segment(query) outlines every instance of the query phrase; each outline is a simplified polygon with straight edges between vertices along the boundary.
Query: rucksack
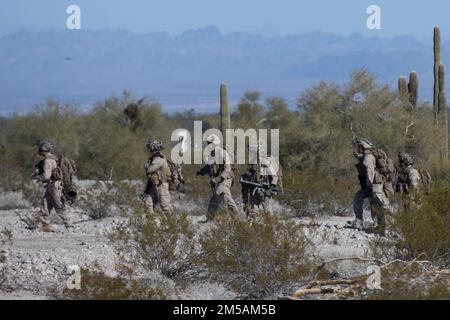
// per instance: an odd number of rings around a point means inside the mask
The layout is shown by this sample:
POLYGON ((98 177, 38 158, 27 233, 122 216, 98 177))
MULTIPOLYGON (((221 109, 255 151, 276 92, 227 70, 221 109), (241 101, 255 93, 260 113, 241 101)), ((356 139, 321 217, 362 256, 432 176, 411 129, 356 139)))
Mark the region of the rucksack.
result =
POLYGON ((62 181, 63 189, 63 193, 65 197, 68 201, 72 203, 76 200, 77 194, 77 189, 73 181, 73 177, 77 174, 77 169, 74 160, 68 158, 62 155, 56 160, 57 164, 57 167, 52 174, 52 177, 56 180, 62 181))
POLYGON ((376 165, 375 169, 378 174, 382 177, 382 181, 378 181, 379 183, 383 183, 383 190, 385 194, 390 199, 395 193, 393 186, 393 183, 395 179, 395 165, 393 159, 389 157, 385 151, 381 149, 376 149, 372 151, 372 153, 376 160, 376 165))
POLYGON ((392 183, 394 181, 395 177, 395 166, 394 162, 387 154, 384 150, 380 149, 375 149, 372 153, 374 156, 376 160, 376 171, 382 175, 385 179, 385 183, 386 182, 392 183))
POLYGON ((168 177, 169 189, 171 191, 175 191, 184 192, 183 186, 184 188, 185 181, 182 174, 180 166, 176 165, 174 162, 169 159, 166 159, 170 170, 170 177, 168 177))
POLYGON ((419 174, 420 174, 422 185, 426 194, 428 194, 430 193, 432 180, 431 176, 428 170, 424 169, 418 169, 419 174))

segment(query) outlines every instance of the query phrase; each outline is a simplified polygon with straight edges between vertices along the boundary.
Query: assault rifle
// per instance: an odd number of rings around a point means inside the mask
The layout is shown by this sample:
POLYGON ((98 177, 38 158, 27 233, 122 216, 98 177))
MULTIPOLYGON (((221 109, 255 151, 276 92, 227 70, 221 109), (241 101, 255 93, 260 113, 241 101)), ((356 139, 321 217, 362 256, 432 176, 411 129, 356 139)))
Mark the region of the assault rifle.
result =
POLYGON ((39 180, 44 172, 44 160, 40 160, 35 166, 31 175, 31 179, 34 180, 39 180))
POLYGON ((214 195, 216 192, 217 185, 220 183, 217 180, 217 175, 214 169, 214 165, 208 164, 207 164, 199 170, 196 174, 198 176, 202 176, 206 175, 210 176, 211 182, 211 187, 214 195))
POLYGON ((270 196, 274 193, 278 192, 279 188, 269 183, 263 182, 256 182, 248 181, 241 177, 239 181, 242 184, 248 186, 253 187, 253 193, 257 194, 262 198, 266 198, 264 197, 270 196))

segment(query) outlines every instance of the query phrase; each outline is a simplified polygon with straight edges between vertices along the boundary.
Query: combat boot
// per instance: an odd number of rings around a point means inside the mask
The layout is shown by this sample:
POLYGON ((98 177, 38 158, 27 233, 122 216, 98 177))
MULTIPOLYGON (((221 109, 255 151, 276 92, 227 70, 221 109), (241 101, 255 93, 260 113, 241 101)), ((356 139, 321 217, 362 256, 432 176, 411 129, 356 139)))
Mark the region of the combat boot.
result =
POLYGON ((42 232, 51 233, 49 232, 54 232, 53 228, 48 224, 44 224, 45 225, 42 225, 41 230, 42 232))
POLYGON ((380 236, 385 236, 385 216, 384 212, 379 212, 381 213, 376 216, 376 222, 373 227, 367 228, 365 231, 368 233, 372 234, 376 234, 380 236))
POLYGON ((210 222, 214 220, 214 213, 209 211, 206 216, 206 219, 204 220, 198 221, 203 224, 210 222))
POLYGON ((72 224, 68 223, 64 223, 64 226, 66 230, 73 230, 74 228, 74 226, 72 224))
POLYGON ((371 227, 364 230, 366 233, 371 234, 376 234, 380 236, 385 236, 385 228, 382 226, 378 225, 377 227, 371 227))
POLYGON ((352 221, 348 221, 344 228, 356 229, 360 231, 364 230, 363 229, 363 221, 360 219, 356 219, 352 221))

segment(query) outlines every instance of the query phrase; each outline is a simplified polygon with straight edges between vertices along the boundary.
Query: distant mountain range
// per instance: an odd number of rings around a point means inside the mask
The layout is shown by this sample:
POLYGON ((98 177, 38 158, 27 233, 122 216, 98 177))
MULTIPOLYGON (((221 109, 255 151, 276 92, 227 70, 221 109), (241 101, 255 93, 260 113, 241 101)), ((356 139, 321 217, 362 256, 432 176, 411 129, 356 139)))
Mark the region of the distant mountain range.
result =
MULTIPOLYGON (((240 32, 223 34, 216 27, 212 26, 175 35, 162 32, 158 33, 138 34, 122 30, 109 30, 49 31, 31 32, 23 30, 0 37, 0 113, 10 113, 14 111, 25 110, 49 97, 56 98, 63 102, 73 102, 84 108, 113 94, 120 94, 125 88, 138 96, 147 94, 161 102, 168 112, 190 108, 206 111, 217 106, 220 81, 228 82, 231 99, 235 103, 246 89, 260 90, 265 96, 279 95, 285 97, 294 107, 295 99, 302 90, 323 79, 341 81, 347 79, 350 72, 358 68, 367 68, 375 74, 379 80, 395 86, 400 75, 408 75, 411 70, 417 70, 420 78, 421 98, 430 99, 432 90, 432 43, 426 44, 409 35, 392 38, 368 37, 358 34, 343 36, 321 32, 271 37, 240 32)), ((450 43, 446 41, 443 45, 443 60, 448 62, 450 55, 450 43)))

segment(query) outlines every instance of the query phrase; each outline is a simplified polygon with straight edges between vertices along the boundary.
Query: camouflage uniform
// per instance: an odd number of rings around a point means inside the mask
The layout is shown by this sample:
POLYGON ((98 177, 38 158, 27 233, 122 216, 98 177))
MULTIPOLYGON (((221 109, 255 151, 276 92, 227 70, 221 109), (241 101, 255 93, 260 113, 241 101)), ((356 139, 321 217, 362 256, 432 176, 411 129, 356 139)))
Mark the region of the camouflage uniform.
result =
POLYGON ((405 195, 406 197, 404 204, 407 209, 413 204, 419 205, 420 199, 417 197, 420 191, 421 184, 422 180, 421 175, 418 170, 413 167, 414 163, 414 160, 412 156, 406 153, 399 153, 398 157, 399 159, 399 165, 397 168, 397 172, 396 191, 405 195))
POLYGON ((399 182, 402 186, 401 188, 403 192, 407 193, 411 193, 411 191, 418 191, 420 188, 421 177, 419 171, 412 166, 410 165, 400 172, 399 178, 400 178, 399 182))
POLYGON ((54 171, 58 168, 57 162, 58 158, 49 151, 53 148, 50 142, 45 140, 40 143, 39 148, 40 153, 44 156, 41 171, 36 174, 33 178, 38 181, 44 184, 45 188, 44 196, 41 202, 40 213, 40 220, 44 228, 48 228, 50 226, 49 219, 50 214, 53 208, 62 221, 67 228, 71 225, 65 211, 65 198, 63 192, 63 182, 59 179, 55 179, 54 171))
POLYGON ((144 201, 149 214, 153 214, 155 205, 159 203, 162 211, 167 214, 172 214, 174 211, 171 202, 171 196, 169 190, 169 184, 168 180, 170 177, 171 172, 167 161, 163 154, 159 153, 158 154, 150 158, 145 166, 145 170, 148 182, 147 183, 147 188, 144 201))
POLYGON ((363 208, 365 199, 369 199, 371 206, 371 212, 374 223, 374 231, 384 233, 385 223, 385 211, 389 209, 390 205, 389 199, 386 195, 384 189, 384 184, 382 176, 376 169, 376 157, 369 151, 372 147, 371 142, 362 141, 360 145, 366 152, 356 155, 359 161, 357 165, 358 172, 358 176, 360 183, 360 188, 355 195, 353 203, 353 207, 356 220, 350 224, 359 230, 363 230, 363 208))
POLYGON ((260 169, 259 179, 255 179, 257 174, 257 165, 250 165, 247 174, 242 177, 245 180, 253 182, 265 183, 271 186, 271 190, 266 190, 263 195, 256 192, 255 188, 242 184, 242 195, 245 211, 249 220, 254 220, 258 214, 260 209, 262 208, 264 213, 269 215, 273 213, 272 200, 273 195, 277 193, 273 191, 277 186, 279 181, 278 173, 280 166, 278 160, 273 157, 263 157, 260 161, 261 171, 260 169))
MULTIPOLYGON (((239 212, 237 206, 232 196, 231 189, 233 183, 234 175, 231 164, 232 162, 232 158, 228 151, 225 150, 222 146, 215 144, 211 150, 211 155, 207 160, 207 164, 197 172, 197 175, 203 175, 208 174, 210 178, 210 182, 213 194, 209 202, 208 208, 207 221, 214 218, 214 214, 223 202, 231 212, 235 213, 239 212)), ((213 143, 213 141, 211 140, 207 142, 213 143)))
POLYGON ((397 169, 397 184, 396 188, 398 192, 402 192, 407 194, 417 192, 420 188, 421 176, 418 170, 413 167, 414 163, 412 156, 406 153, 399 153, 398 157, 400 165, 397 169))

